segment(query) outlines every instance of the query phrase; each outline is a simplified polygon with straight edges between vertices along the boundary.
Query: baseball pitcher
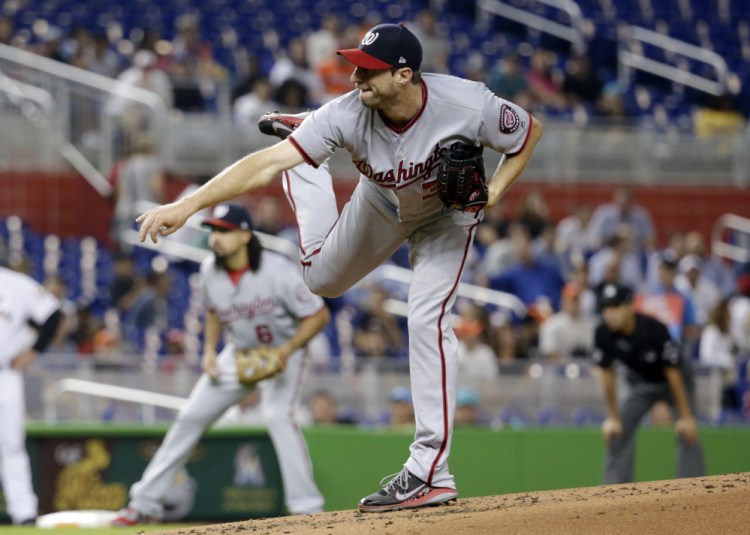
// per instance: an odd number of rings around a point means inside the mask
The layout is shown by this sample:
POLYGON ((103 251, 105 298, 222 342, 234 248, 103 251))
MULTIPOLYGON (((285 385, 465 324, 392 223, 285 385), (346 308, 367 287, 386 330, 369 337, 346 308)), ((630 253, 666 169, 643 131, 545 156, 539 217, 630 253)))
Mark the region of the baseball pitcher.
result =
POLYGON ((261 187, 283 172, 283 183, 299 225, 304 280, 313 292, 325 296, 338 296, 391 256, 404 241, 408 241, 414 277, 410 288, 408 321, 411 382, 417 431, 404 467, 379 490, 359 501, 360 511, 375 512, 418 507, 450 501, 457 497, 456 483, 448 468, 457 386, 457 341, 451 327, 451 310, 465 262, 485 205, 496 204, 524 170, 542 133, 540 123, 518 106, 494 95, 484 84, 420 71, 423 50, 417 38, 402 24, 380 24, 368 31, 358 48, 338 51, 354 65, 351 77, 355 90, 330 102, 305 117, 268 116, 261 119, 261 130, 286 139, 269 148, 249 155, 230 166, 194 194, 178 202, 151 210, 139 217, 141 240, 171 234, 195 211, 261 187), (338 147, 347 150, 360 174, 359 185, 339 215, 326 160, 338 147), (508 156, 487 185, 485 181, 481 148, 492 149, 508 156))

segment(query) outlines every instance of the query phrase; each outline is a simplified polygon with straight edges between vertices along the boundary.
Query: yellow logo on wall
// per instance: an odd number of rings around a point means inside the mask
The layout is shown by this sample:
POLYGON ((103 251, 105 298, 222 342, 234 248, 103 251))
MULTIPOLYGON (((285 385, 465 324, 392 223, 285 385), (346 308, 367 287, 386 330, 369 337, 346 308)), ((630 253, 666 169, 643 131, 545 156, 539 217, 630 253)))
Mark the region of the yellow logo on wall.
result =
POLYGON ((103 481, 101 473, 110 465, 111 456, 101 439, 91 439, 84 442, 85 455, 80 461, 70 464, 61 470, 58 476, 54 501, 54 510, 105 509, 114 510, 119 508, 125 501, 127 493, 127 487, 120 483, 107 483, 103 481))

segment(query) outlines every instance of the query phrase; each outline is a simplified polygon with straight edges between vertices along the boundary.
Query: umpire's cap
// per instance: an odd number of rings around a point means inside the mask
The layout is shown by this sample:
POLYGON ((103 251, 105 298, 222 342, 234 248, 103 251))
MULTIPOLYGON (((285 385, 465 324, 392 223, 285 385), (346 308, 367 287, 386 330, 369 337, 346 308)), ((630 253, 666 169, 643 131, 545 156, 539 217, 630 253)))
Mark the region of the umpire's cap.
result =
POLYGON ((619 284, 607 284, 602 288, 599 299, 600 308, 615 307, 631 302, 633 298, 633 292, 631 288, 625 285, 619 284))
POLYGON ((416 71, 420 70, 422 58, 422 47, 417 37, 401 23, 397 24, 386 23, 374 26, 364 36, 358 48, 338 50, 337 54, 341 55, 358 67, 375 70, 406 67, 416 71))
POLYGON ((253 230, 253 225, 251 217, 249 213, 245 207, 237 204, 219 204, 214 208, 211 216, 203 220, 201 225, 229 230, 253 230))

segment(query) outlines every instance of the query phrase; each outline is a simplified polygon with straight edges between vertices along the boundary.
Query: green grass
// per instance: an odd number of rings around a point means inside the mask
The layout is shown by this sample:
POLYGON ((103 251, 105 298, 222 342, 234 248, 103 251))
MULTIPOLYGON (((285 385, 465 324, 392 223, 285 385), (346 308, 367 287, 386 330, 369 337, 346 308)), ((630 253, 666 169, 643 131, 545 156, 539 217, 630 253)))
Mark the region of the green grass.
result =
POLYGON ((104 528, 72 528, 50 529, 42 529, 34 527, 0 526, 0 535, 29 535, 34 533, 43 534, 51 534, 55 533, 63 535, 128 535, 140 533, 153 533, 176 529, 192 527, 205 524, 174 524, 144 525, 132 527, 104 528))

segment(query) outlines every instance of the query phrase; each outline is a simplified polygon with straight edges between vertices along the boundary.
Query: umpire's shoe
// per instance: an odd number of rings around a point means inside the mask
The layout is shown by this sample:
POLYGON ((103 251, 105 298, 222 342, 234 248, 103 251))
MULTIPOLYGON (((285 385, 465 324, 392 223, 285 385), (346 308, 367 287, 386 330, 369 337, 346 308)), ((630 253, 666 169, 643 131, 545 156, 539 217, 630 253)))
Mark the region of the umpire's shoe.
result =
POLYGON ((421 507, 440 504, 458 498, 456 489, 441 487, 432 487, 412 474, 405 467, 400 473, 385 478, 381 483, 391 477, 381 490, 362 499, 359 503, 359 510, 363 512, 381 512, 421 507))
POLYGON ((114 527, 126 527, 144 524, 157 524, 162 520, 156 517, 143 514, 134 507, 129 505, 118 512, 116 517, 111 521, 110 525, 114 527))
POLYGON ((298 114, 282 114, 278 112, 274 112, 263 115, 259 120, 258 126, 260 131, 265 134, 278 137, 283 140, 287 138, 302 122, 310 112, 305 112, 298 114))

